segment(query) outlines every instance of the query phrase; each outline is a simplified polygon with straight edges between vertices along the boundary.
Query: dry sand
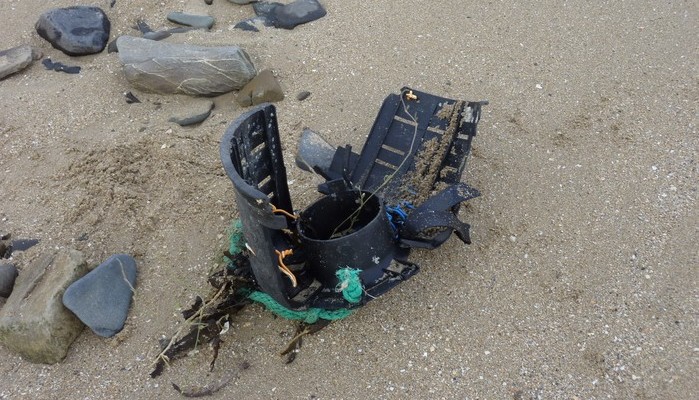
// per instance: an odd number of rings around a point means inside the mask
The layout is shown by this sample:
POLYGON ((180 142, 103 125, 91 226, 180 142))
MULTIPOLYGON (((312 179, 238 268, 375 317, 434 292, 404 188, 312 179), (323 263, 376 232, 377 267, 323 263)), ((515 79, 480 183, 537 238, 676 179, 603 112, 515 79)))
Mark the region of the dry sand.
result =
POLYGON ((560 398, 690 399, 699 397, 699 382, 697 212, 699 75, 699 7, 694 1, 362 1, 322 0, 329 15, 292 31, 267 29, 257 34, 232 30, 232 24, 252 14, 252 9, 217 0, 208 8, 202 0, 149 2, 130 0, 84 2, 77 1, 3 0, 0 4, 0 49, 30 43, 55 60, 84 67, 78 76, 44 70, 40 62, 0 83, 0 229, 21 238, 41 238, 40 245, 14 257, 21 268, 43 251, 65 247, 79 248, 95 265, 117 251, 133 254, 140 264, 137 292, 124 332, 110 341, 84 330, 60 365, 34 365, 0 347, 0 399, 56 399, 175 398, 170 381, 185 387, 232 379, 214 398, 258 399, 359 398, 499 399, 560 398), (353 315, 308 338, 296 361, 286 366, 278 353, 291 337, 295 326, 252 305, 236 317, 213 372, 207 371, 211 353, 208 349, 174 364, 158 380, 148 377, 160 336, 173 334, 181 320, 177 313, 198 294, 207 295, 206 272, 220 264, 228 224, 236 214, 232 188, 219 162, 218 143, 228 123, 243 111, 229 95, 217 98, 213 116, 196 128, 181 128, 166 120, 188 98, 133 92, 144 102, 128 105, 122 94, 130 89, 115 53, 69 58, 38 37, 32 28, 40 13, 49 8, 83 4, 102 5, 112 22, 112 36, 136 33, 131 27, 139 17, 154 27, 169 26, 164 17, 170 11, 204 9, 217 19, 213 30, 178 35, 174 40, 203 45, 238 44, 246 48, 259 68, 273 68, 288 96, 277 105, 293 200, 299 209, 316 199, 317 178, 292 167, 296 141, 305 125, 323 134, 334 144, 361 146, 384 97, 406 85, 459 100, 488 100, 464 179, 484 194, 462 210, 461 217, 473 225, 473 246, 464 246, 454 237, 436 252, 414 252, 412 260, 422 265, 422 273, 353 315), (313 95, 299 103, 294 96, 305 89, 313 95))

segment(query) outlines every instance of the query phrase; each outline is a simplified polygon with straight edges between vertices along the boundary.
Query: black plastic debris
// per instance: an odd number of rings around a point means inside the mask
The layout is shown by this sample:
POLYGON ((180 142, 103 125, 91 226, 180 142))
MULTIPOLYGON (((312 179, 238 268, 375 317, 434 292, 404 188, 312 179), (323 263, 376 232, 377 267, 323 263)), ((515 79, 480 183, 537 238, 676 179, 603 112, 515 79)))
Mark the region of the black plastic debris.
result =
POLYGON ((59 72, 64 72, 70 74, 79 74, 81 70, 81 66, 72 66, 66 65, 60 62, 54 62, 49 58, 47 58, 42 61, 42 63, 47 70, 51 70, 59 72))
POLYGON ((324 196, 299 213, 292 206, 281 148, 275 106, 263 104, 242 115, 231 124, 221 141, 221 156, 225 171, 233 183, 251 268, 258 288, 288 309, 303 310, 311 307, 329 310, 355 308, 380 295, 417 273, 420 268, 407 260, 412 248, 436 249, 454 233, 465 243, 470 243, 469 225, 457 219, 461 203, 480 195, 477 190, 460 181, 464 170, 484 102, 469 102, 444 98, 404 87, 399 94, 391 94, 385 99, 361 152, 356 154, 349 145, 335 149, 314 132, 305 129, 300 142, 296 162, 301 168, 322 175, 326 181, 317 188, 324 196), (350 302, 342 295, 337 272, 348 267, 358 269, 363 293, 359 302, 350 302))

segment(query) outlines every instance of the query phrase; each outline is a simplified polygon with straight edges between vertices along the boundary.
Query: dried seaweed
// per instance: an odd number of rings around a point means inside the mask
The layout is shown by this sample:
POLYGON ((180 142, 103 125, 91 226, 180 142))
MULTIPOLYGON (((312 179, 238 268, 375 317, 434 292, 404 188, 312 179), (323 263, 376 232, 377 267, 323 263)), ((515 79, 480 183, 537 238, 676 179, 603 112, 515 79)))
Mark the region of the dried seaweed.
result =
MULTIPOLYGON (((191 306, 182 312, 185 322, 173 336, 161 343, 161 351, 154 361, 154 368, 150 375, 155 378, 161 375, 166 367, 173 361, 184 357, 199 346, 208 344, 211 348, 213 354, 209 369, 213 371, 223 341, 221 335, 227 332, 230 326, 230 317, 252 302, 247 296, 255 287, 254 280, 250 268, 249 259, 244 255, 237 254, 233 255, 226 255, 232 262, 232 267, 227 266, 209 276, 208 281, 216 291, 209 298, 205 300, 198 295, 191 306)), ((322 319, 313 324, 300 323, 294 337, 282 354, 287 356, 287 363, 293 362, 302 344, 303 336, 317 332, 332 322, 322 319)), ((207 386, 202 390, 183 390, 173 383, 173 387, 185 397, 199 397, 215 393, 220 387, 212 389, 207 386)))
POLYGON ((286 364, 290 364, 294 361, 302 346, 303 342, 303 337, 307 335, 316 333, 329 325, 333 321, 321 319, 312 324, 300 323, 297 327, 294 338, 289 342, 287 346, 280 354, 282 356, 287 355, 286 364))
POLYGON ((172 361, 185 356, 190 351, 202 344, 211 344, 213 352, 213 359, 210 364, 210 368, 213 369, 222 341, 220 337, 221 333, 227 331, 229 326, 228 322, 230 316, 238 312, 245 306, 251 302, 246 295, 250 289, 252 282, 240 276, 230 275, 226 269, 210 277, 209 282, 215 281, 218 285, 217 290, 210 298, 205 301, 198 295, 191 307, 182 313, 185 321, 182 327, 170 338, 154 361, 154 369, 150 374, 152 378, 160 376, 166 366, 172 361))

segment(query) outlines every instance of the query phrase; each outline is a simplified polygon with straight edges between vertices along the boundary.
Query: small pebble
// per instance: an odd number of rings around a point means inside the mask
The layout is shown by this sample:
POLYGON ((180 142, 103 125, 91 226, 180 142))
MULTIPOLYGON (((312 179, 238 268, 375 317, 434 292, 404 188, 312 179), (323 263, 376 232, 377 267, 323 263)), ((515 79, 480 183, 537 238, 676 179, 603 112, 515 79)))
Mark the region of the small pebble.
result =
POLYGON ((308 98, 311 94, 311 92, 307 91, 301 91, 296 95, 297 100, 302 101, 308 98))
POLYGON ((126 102, 129 104, 137 103, 141 103, 141 102, 133 93, 129 91, 124 94, 126 99, 126 102))

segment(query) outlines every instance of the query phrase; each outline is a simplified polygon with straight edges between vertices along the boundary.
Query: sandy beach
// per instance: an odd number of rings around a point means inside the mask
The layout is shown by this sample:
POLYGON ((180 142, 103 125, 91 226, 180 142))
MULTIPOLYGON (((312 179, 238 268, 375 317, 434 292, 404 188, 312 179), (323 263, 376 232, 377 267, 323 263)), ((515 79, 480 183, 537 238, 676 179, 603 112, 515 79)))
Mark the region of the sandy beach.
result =
POLYGON ((699 6, 696 2, 596 1, 321 1, 328 15, 292 30, 265 28, 256 33, 232 29, 236 22, 254 16, 252 7, 216 0, 209 7, 201 0, 144 2, 132 0, 75 1, 3 0, 0 4, 0 51, 27 43, 55 61, 83 67, 77 76, 47 70, 39 63, 0 81, 0 232, 11 232, 15 238, 37 238, 40 244, 12 258, 20 270, 45 252, 62 248, 78 249, 95 266, 116 252, 134 255, 139 269, 136 292, 124 331, 108 340, 85 329, 62 362, 54 365, 31 364, 0 345, 0 399, 169 399, 181 396, 171 386, 191 387, 228 382, 212 399, 693 399, 699 397, 699 245, 699 133, 699 6), (221 267, 227 228, 237 215, 232 185, 220 164, 219 143, 227 125, 245 110, 235 102, 235 92, 214 98, 214 114, 197 127, 180 127, 167 119, 192 99, 186 96, 153 94, 135 90, 125 78, 116 53, 70 57, 55 49, 33 30, 39 15, 52 7, 99 5, 111 20, 110 40, 120 35, 139 35, 133 27, 139 18, 155 28, 176 26, 165 19, 168 11, 206 12, 217 20, 211 30, 175 34, 165 41, 210 46, 239 45, 247 51, 258 70, 273 69, 287 97, 276 104, 293 205, 300 210, 318 198, 318 177, 300 170, 293 162, 302 128, 310 127, 334 145, 361 148, 384 98, 406 86, 453 99, 487 101, 463 179, 483 194, 462 207, 459 217, 472 225, 472 246, 453 237, 437 251, 414 251, 410 259, 422 266, 419 274, 350 316, 307 338, 294 363, 286 364, 279 353, 294 335, 295 325, 252 304, 234 318, 213 371, 209 371, 210 348, 173 363, 159 379, 149 377, 161 337, 173 335, 183 321, 179 312, 210 291, 206 274, 221 267), (123 95, 131 90, 142 102, 128 105, 123 95), (295 98, 300 91, 312 92, 304 102, 295 98))

